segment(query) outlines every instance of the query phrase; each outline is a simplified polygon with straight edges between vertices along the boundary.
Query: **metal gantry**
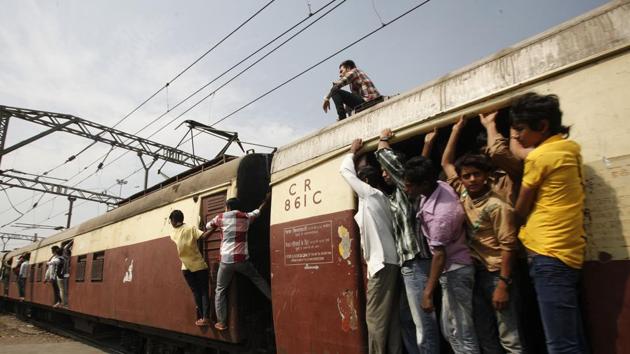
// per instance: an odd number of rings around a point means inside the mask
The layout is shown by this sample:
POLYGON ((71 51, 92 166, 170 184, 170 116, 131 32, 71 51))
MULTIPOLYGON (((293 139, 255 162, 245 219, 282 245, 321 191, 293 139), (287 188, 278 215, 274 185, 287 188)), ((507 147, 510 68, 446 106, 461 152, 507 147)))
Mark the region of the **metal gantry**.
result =
POLYGON ((117 204, 122 198, 111 195, 86 190, 52 183, 39 180, 20 177, 8 174, 6 172, 0 171, 0 185, 3 185, 11 187, 16 187, 36 191, 65 196, 71 198, 75 198, 113 205, 117 204))
POLYGON ((10 240, 22 240, 35 242, 41 239, 43 239, 44 238, 36 235, 36 234, 32 236, 28 235, 9 233, 4 232, 0 232, 0 241, 2 242, 3 246, 2 251, 6 251, 6 246, 10 240))
POLYGON ((208 161, 199 156, 131 134, 71 115, 58 113, 34 110, 0 105, 0 157, 10 152, 56 131, 61 131, 84 137, 92 140, 135 152, 141 155, 146 155, 151 157, 191 168, 208 161), (17 118, 33 123, 49 127, 50 129, 25 140, 10 147, 4 147, 9 118, 17 118))

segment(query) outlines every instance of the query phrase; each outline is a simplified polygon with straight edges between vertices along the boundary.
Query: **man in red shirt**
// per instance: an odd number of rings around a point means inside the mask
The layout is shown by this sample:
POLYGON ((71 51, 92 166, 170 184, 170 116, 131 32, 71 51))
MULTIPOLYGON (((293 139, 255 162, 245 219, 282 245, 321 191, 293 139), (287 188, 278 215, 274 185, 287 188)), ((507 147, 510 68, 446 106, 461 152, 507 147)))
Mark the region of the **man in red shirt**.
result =
POLYGON ((270 198, 269 193, 266 198, 258 208, 248 213, 240 211, 240 201, 236 198, 231 198, 226 201, 226 212, 218 214, 206 225, 207 232, 211 233, 217 228, 221 229, 221 245, 220 250, 221 260, 218 272, 215 299, 215 307, 217 318, 215 328, 221 331, 227 329, 227 304, 226 293, 235 272, 247 276, 259 290, 270 300, 270 288, 266 281, 258 272, 254 266, 249 260, 249 255, 247 241, 247 232, 251 223, 260 215, 260 210, 264 208, 270 198))

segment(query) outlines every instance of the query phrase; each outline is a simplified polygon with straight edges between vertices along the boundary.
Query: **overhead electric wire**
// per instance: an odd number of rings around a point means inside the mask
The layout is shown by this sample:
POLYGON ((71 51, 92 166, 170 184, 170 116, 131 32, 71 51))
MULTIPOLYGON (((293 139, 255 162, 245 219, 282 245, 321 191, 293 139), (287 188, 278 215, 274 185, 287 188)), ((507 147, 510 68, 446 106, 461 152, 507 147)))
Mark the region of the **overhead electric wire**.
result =
MULTIPOLYGON (((148 137, 150 137, 161 131, 178 119, 189 112, 224 87, 246 72, 261 61, 280 48, 314 24, 329 14, 348 0, 342 0, 342 1, 300 30, 275 47, 267 53, 255 61, 218 87, 209 93, 201 99, 164 125, 148 137)), ((195 136, 199 134, 198 132, 195 136)), ((184 143, 188 141, 187 139, 184 143)))
MULTIPOLYGON (((115 128, 164 90, 166 89, 168 95, 168 86, 175 81, 201 60, 244 26, 277 0, 270 0, 270 1, 234 29, 195 60, 171 79, 163 86, 152 94, 146 99, 131 111, 114 124, 111 128, 115 128)), ((45 175, 57 169, 76 158, 76 157, 90 148, 97 142, 95 141, 87 146, 78 153, 71 156, 64 162, 57 166, 45 172, 44 175, 45 175)), ((171 110, 168 107, 168 97, 167 100, 167 112, 171 110)), ((102 131, 99 135, 103 133, 102 131)))
MULTIPOLYGON (((63 211, 53 215, 49 215, 47 218, 37 222, 39 224, 61 215, 65 213, 67 213, 67 211, 63 211)), ((121 179, 122 180, 126 180, 132 176, 143 170, 143 168, 141 168, 136 170, 127 176, 121 179)), ((90 202, 89 200, 84 200, 75 204, 75 207, 78 207, 90 202)), ((118 183, 114 183, 104 190, 104 193, 106 193, 112 188, 113 188, 118 185, 118 183)))
MULTIPOLYGON (((430 2, 432 0, 425 0, 412 8, 391 20, 385 23, 380 27, 370 32, 323 59, 271 89, 227 115, 212 124, 212 126, 222 122, 237 113, 254 103, 263 98, 301 76, 349 48, 378 32, 389 25, 395 22, 430 2)), ((204 100, 212 95, 208 95, 188 109, 183 113, 176 117, 176 119, 180 117, 202 102, 204 100)), ((109 165, 124 155, 124 154, 118 157, 113 161, 108 164, 109 165)), ((34 209, 33 207, 24 214, 24 215, 34 209)), ((141 170, 138 170, 132 174, 133 175, 141 170)), ((201 133, 198 133, 194 135, 195 137, 201 133)), ((190 140, 190 139, 184 141, 184 143, 190 140)), ((150 136, 153 136, 156 132, 155 132, 150 136)))
MULTIPOLYGON (((430 2, 432 0, 426 0, 413 7, 409 10, 389 21, 384 23, 382 26, 370 32, 340 49, 323 59, 312 65, 306 69, 290 78, 266 92, 222 118, 211 124, 213 126, 225 120, 261 99, 282 87, 306 73, 342 52, 367 38, 400 19, 424 5, 430 2)), ((200 134, 198 133, 193 136, 193 138, 200 134)), ((189 140, 187 140, 182 143, 186 143, 189 140)))
MULTIPOLYGON (((216 48, 254 18, 275 1, 276 0, 270 0, 270 1, 225 36, 218 42, 170 80, 163 86, 146 99, 112 126, 114 128, 119 125, 166 88, 216 48)), ((94 141, 77 153, 69 157, 67 160, 51 169, 44 172, 43 175, 46 175, 61 167, 71 161, 97 143, 94 141)), ((88 168, 96 163, 100 160, 107 157, 111 151, 112 150, 98 158, 76 174, 69 178, 70 181, 88 168)), ((12 209, 10 208, 0 212, 0 215, 12 209)), ((20 205, 29 200, 25 199, 17 204, 20 205)), ((151 123, 134 134, 137 134, 150 125, 151 123)), ((333 0, 324 6, 325 7, 337 0, 333 0)), ((167 113, 170 111, 167 107, 167 113)))
MULTIPOLYGON (((190 94, 171 108, 170 111, 165 112, 156 118, 144 127, 135 133, 136 134, 142 131, 178 107, 221 78, 243 63, 269 46, 282 37, 302 24, 337 0, 331 0, 316 11, 293 25, 259 48, 205 84, 195 91, 190 94)), ((328 11, 323 15, 309 24, 280 45, 273 49, 264 56, 256 61, 246 69, 248 69, 253 66, 270 54, 305 30, 345 2, 346 0, 343 1, 328 11)), ((225 82, 220 88, 211 92, 204 100, 217 92, 221 88, 227 84, 225 82)), ((244 72, 241 72, 227 82, 229 83, 244 72)), ((148 137, 154 136, 154 133, 148 137)), ((157 129, 162 130, 163 128, 157 129)))
POLYGON ((28 210, 22 213, 17 217, 11 221, 1 226, 0 227, 1 228, 3 228, 19 220, 27 214, 39 206, 39 203, 46 193, 42 193, 39 198, 37 202, 34 203, 32 207, 28 210))
MULTIPOLYGON (((169 125, 209 97, 250 69, 255 65, 303 32, 308 28, 333 11, 347 0, 342 0, 341 2, 330 9, 299 31, 261 57, 206 96, 192 107, 188 109, 148 136, 147 139, 152 137, 164 129, 169 125)), ((234 65, 194 92, 172 107, 171 111, 181 105, 214 82, 225 75, 244 62, 270 45, 289 32, 308 20, 312 16, 308 16, 289 28, 261 47, 234 65)), ((171 112, 167 111, 162 114, 139 130, 133 133, 135 135, 141 132, 171 112)), ((119 155, 103 167, 109 166, 114 162, 126 155, 130 151, 125 151, 119 155)), ((337 0, 332 0, 317 10, 314 14, 318 13, 337 0)), ((107 153, 95 161, 86 166, 84 170, 95 164, 99 160, 106 157, 107 153)), ((92 173, 88 177, 83 179, 83 181, 96 173, 92 173)), ((186 142, 190 141, 190 139, 183 141, 186 142)), ((76 175, 70 178, 74 178, 76 175)))
POLYGON ((244 105, 210 125, 213 126, 225 120, 273 92, 299 77, 332 58, 338 54, 353 46, 376 33, 381 30, 431 1, 432 0, 425 0, 404 13, 385 23, 380 27, 370 32, 342 48, 299 73, 290 78, 244 105))

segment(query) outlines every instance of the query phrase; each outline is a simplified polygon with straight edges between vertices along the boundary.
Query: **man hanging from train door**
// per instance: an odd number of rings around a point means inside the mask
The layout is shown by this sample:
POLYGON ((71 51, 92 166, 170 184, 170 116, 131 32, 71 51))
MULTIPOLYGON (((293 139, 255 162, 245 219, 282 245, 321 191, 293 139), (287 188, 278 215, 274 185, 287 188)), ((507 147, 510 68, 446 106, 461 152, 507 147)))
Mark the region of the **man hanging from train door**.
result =
POLYGON ((248 213, 241 211, 241 204, 239 199, 231 198, 226 201, 226 211, 217 215, 206 225, 207 233, 211 233, 217 229, 221 229, 221 240, 220 253, 221 259, 218 272, 215 296, 215 307, 217 318, 216 329, 222 331, 227 329, 227 291, 235 272, 248 277, 252 282, 267 298, 271 300, 271 293, 269 285, 249 260, 247 237, 247 232, 252 222, 260 216, 261 210, 269 203, 270 195, 268 193, 265 199, 258 208, 248 213))
POLYGON ((324 97, 323 108, 324 112, 328 112, 330 105, 330 98, 334 102, 338 116, 338 120, 342 120, 346 118, 348 114, 358 106, 364 103, 380 98, 381 96, 374 84, 364 72, 358 69, 352 60, 346 60, 339 65, 339 75, 340 79, 334 82, 328 94, 324 97), (350 85, 351 92, 340 89, 346 85, 350 85))
POLYGON ((421 301, 426 282, 429 276, 431 264, 431 254, 425 237, 420 233, 420 229, 416 228, 415 213, 412 201, 405 192, 404 178, 404 158, 390 147, 390 141, 394 135, 390 129, 386 129, 381 132, 376 157, 380 164, 385 182, 396 187, 390 198, 390 206, 394 220, 394 231, 398 255, 402 266, 401 270, 405 293, 401 307, 401 319, 411 316, 413 322, 403 321, 402 331, 404 344, 408 352, 413 354, 420 353, 438 354, 440 341, 438 326, 435 312, 426 312, 421 309, 421 301), (406 297, 408 303, 403 303, 406 297))
POLYGON ((176 244, 178 255, 182 264, 182 273, 187 283, 192 290, 196 306, 197 319, 194 325, 201 326, 208 326, 210 322, 208 313, 209 309, 209 277, 208 266, 200 252, 196 242, 201 238, 205 238, 211 232, 203 232, 193 225, 188 225, 184 223, 184 214, 179 210, 173 210, 169 216, 170 222, 174 229, 170 239, 176 244))
POLYGON ((423 156, 417 156, 406 162, 404 177, 405 189, 409 197, 417 201, 417 223, 427 241, 433 255, 429 275, 424 287, 421 307, 425 313, 435 313, 433 298, 439 282, 442 290, 441 323, 442 332, 456 354, 471 354, 480 353, 473 321, 473 306, 474 268, 466 240, 466 233, 464 227, 465 213, 454 190, 445 182, 439 181, 437 172, 431 161, 423 156))
POLYGON ((548 353, 587 353, 580 310, 578 286, 585 255, 586 237, 583 225, 583 211, 585 194, 583 182, 581 148, 576 142, 567 139, 569 127, 562 125, 562 113, 557 95, 540 95, 530 92, 516 98, 511 106, 510 114, 514 137, 525 148, 535 148, 526 157, 523 177, 515 208, 518 224, 523 225, 518 236, 528 253, 530 275, 534 283, 547 344, 548 353))
POLYGON ((354 160, 362 146, 362 141, 356 138, 351 145, 350 153, 345 156, 340 167, 340 173, 357 195, 359 200, 357 212, 354 217, 360 230, 362 254, 367 264, 368 280, 367 284, 366 315, 368 334, 368 348, 370 354, 379 353, 397 354, 402 352, 399 311, 400 302, 399 287, 399 261, 395 243, 392 216, 388 197, 383 191, 383 182, 379 177, 379 170, 373 166, 367 165, 355 170, 354 160))

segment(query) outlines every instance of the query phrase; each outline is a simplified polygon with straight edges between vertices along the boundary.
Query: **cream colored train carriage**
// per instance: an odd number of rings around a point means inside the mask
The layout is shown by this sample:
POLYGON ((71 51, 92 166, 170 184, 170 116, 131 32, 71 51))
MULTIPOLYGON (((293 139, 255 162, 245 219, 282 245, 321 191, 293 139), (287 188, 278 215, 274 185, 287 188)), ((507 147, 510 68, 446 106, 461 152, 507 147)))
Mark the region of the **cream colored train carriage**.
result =
MULTIPOLYGON (((254 347, 272 351, 273 344, 270 302, 249 283, 241 279, 234 282, 229 291, 229 330, 224 332, 195 326, 196 314, 192 293, 181 274, 181 266, 174 243, 170 239, 172 228, 167 216, 177 208, 184 213, 186 223, 202 226, 218 213, 224 211, 226 198, 238 196, 247 210, 253 210, 264 199, 268 189, 271 154, 249 154, 239 158, 222 158, 190 170, 127 200, 114 210, 34 244, 6 254, 4 264, 15 267, 18 257, 26 253, 30 254, 30 274, 26 284, 25 303, 18 303, 18 292, 13 271, 9 282, 2 284, 2 294, 18 306, 27 305, 34 318, 47 318, 53 304, 53 292, 51 284, 45 282, 46 263, 51 257, 51 246, 63 246, 72 240, 69 285, 69 307, 57 309, 53 312, 59 322, 72 322, 76 328, 98 335, 104 325, 125 329, 138 334, 130 337, 132 351, 142 350, 148 353, 169 349, 170 343, 211 348, 228 352, 245 352, 254 347)), ((250 258, 263 276, 269 280, 268 247, 268 210, 250 228, 250 258)), ((219 259, 220 234, 215 231, 200 247, 210 267, 210 291, 213 296, 219 259)))

